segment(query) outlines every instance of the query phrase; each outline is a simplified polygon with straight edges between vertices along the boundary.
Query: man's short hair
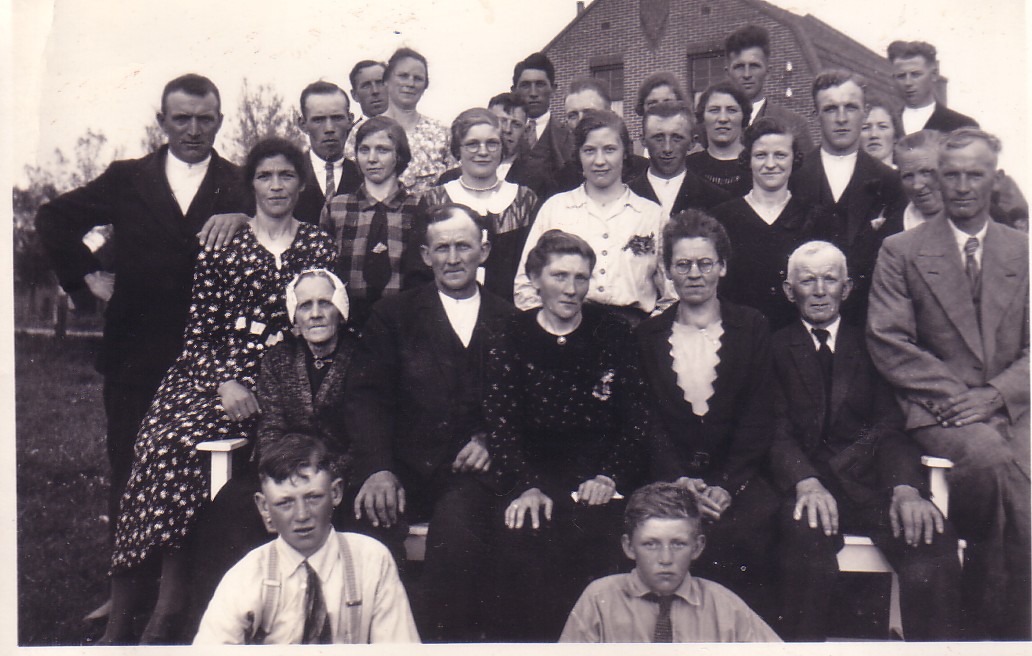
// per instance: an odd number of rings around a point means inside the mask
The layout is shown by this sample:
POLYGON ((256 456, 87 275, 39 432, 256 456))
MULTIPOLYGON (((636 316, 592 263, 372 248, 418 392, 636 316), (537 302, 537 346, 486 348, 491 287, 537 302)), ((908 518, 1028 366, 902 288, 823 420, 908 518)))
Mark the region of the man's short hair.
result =
POLYGON ((624 148, 623 168, 626 172, 633 154, 633 147, 626 125, 621 117, 608 109, 604 110, 587 109, 583 113, 582 118, 574 130, 575 155, 573 159, 574 165, 578 171, 583 172, 579 151, 584 145, 590 132, 602 128, 610 128, 616 131, 619 135, 624 148))
POLYGON ((654 116, 660 118, 669 118, 680 115, 685 116, 689 121, 689 131, 695 119, 694 114, 688 104, 682 101, 668 101, 656 104, 645 110, 642 120, 642 128, 643 134, 649 118, 654 116))
POLYGON ((393 119, 386 116, 380 115, 366 119, 360 124, 356 132, 355 147, 357 153, 359 147, 368 136, 383 131, 394 144, 396 152, 396 166, 395 173, 399 175, 406 170, 412 158, 411 149, 404 128, 393 119))
POLYGON ((887 49, 887 56, 890 62, 894 62, 896 59, 920 56, 924 58, 929 64, 937 64, 937 51, 935 47, 927 42, 919 41, 908 41, 896 40, 889 45, 887 49))
POLYGON ((916 150, 931 149, 937 151, 941 145, 944 139, 944 135, 940 131, 929 129, 923 129, 900 138, 894 146, 894 157, 898 160, 901 155, 908 152, 916 150))
POLYGON ((970 127, 962 127, 945 134, 940 145, 940 154, 953 150, 965 147, 969 145, 974 141, 980 140, 987 144, 992 153, 998 156, 1002 148, 1002 145, 999 139, 993 135, 978 128, 970 127))
POLYGON ((380 66, 384 68, 384 74, 386 75, 387 64, 384 62, 366 59, 358 62, 354 65, 349 74, 349 80, 353 89, 357 87, 357 79, 360 72, 367 68, 375 66, 380 66))
POLYGON ((310 467, 314 473, 327 470, 333 479, 341 476, 338 458, 330 452, 322 440, 305 434, 297 433, 289 433, 279 438, 262 442, 258 471, 260 481, 271 480, 279 484, 293 477, 302 475, 302 470, 310 467))
POLYGON ((786 124, 774 117, 762 117, 745 129, 742 139, 743 149, 738 157, 738 163, 745 169, 751 171, 752 146, 762 137, 769 134, 784 135, 791 137, 793 158, 792 163, 793 171, 797 170, 802 165, 805 153, 799 147, 798 138, 786 124))
POLYGON ((843 276, 848 276, 848 270, 846 256, 839 248, 830 242, 815 240, 802 244, 793 251, 788 260, 786 280, 791 284, 802 260, 823 253, 830 253, 840 267, 843 276))
POLYGON ((735 84, 727 79, 713 84, 703 91, 695 108, 696 120, 700 126, 704 123, 705 108, 712 96, 717 93, 726 94, 732 96, 742 110, 742 129, 749 125, 752 113, 752 103, 741 89, 735 84))
POLYGON ((551 85, 555 87, 555 68, 551 61, 545 54, 538 52, 530 55, 526 58, 515 65, 513 75, 513 86, 516 86, 523 71, 527 69, 540 70, 545 73, 551 85))
POLYGON ((518 109, 522 109, 525 113, 527 110, 526 103, 519 95, 511 92, 502 92, 492 97, 489 101, 487 105, 489 109, 499 105, 507 113, 511 113, 518 109))
POLYGON ((525 270, 528 277, 540 275, 540 274, 552 255, 579 255, 589 262, 589 271, 593 270, 596 263, 596 254, 590 245, 581 237, 558 229, 550 229, 541 235, 538 241, 528 254, 525 265, 525 270))
POLYGON ((670 270, 674 245, 683 239, 701 238, 710 240, 720 261, 727 263, 731 257, 731 247, 729 238, 726 231, 719 221, 702 210, 689 209, 672 216, 662 229, 663 258, 665 267, 670 270))
POLYGON ((815 107, 817 106, 816 97, 819 92, 827 89, 840 86, 849 82, 853 82, 859 86, 866 100, 867 81, 863 76, 845 69, 827 69, 820 72, 816 77, 812 85, 812 97, 815 107))
POLYGON ((648 95, 656 88, 662 86, 669 86, 677 100, 682 102, 686 100, 685 94, 679 82, 674 74, 669 72, 658 72, 650 75, 643 81, 638 90, 635 106, 635 113, 639 116, 644 116, 645 112, 644 102, 648 95))
POLYGON ((687 488, 668 482, 661 482, 650 483, 636 490, 630 497, 624 510, 624 532, 629 538, 633 537, 634 531, 649 519, 687 519, 697 530, 701 529, 701 514, 698 507, 698 500, 695 494, 687 488))
POLYGON ((489 241, 489 231, 483 218, 469 206, 458 203, 444 203, 429 207, 421 220, 419 230, 422 235, 422 244, 429 246, 427 239, 429 227, 437 223, 453 218, 460 213, 471 219, 478 229, 483 241, 489 241))
POLYGON ((167 99, 170 94, 180 91, 192 96, 203 98, 210 94, 214 95, 217 102, 217 111, 221 114, 221 99, 219 91, 215 84, 208 77, 190 73, 178 77, 168 82, 164 87, 161 98, 161 109, 162 113, 166 112, 167 99))
POLYGON ((426 72, 426 78, 425 83, 428 88, 430 82, 429 73, 429 68, 427 60, 422 54, 413 49, 406 47, 400 47, 391 56, 387 63, 384 75, 385 80, 390 76, 397 65, 404 59, 414 59, 422 63, 426 72))
POLYGON ((253 194, 254 190, 254 176, 258 167, 263 160, 277 156, 284 156, 294 168, 299 177, 303 180, 305 172, 305 156, 301 149, 294 143, 281 137, 268 137, 257 142, 247 154, 243 169, 244 183, 253 194))
POLYGON ((607 108, 611 105, 611 97, 609 87, 599 79, 592 77, 581 77, 575 79, 570 82, 567 88, 567 96, 588 90, 593 91, 602 99, 607 108))
POLYGON ((732 32, 725 40, 725 51, 728 57, 749 48, 757 47, 761 49, 768 59, 770 55, 770 43, 769 32, 764 28, 760 26, 750 24, 742 27, 732 32))
POLYGON ((312 95, 331 95, 339 93, 345 97, 346 105, 350 110, 350 100, 344 90, 334 83, 321 80, 308 84, 302 91, 300 97, 300 110, 303 118, 307 119, 306 108, 306 102, 308 97, 312 95))
POLYGON ((484 108, 471 108, 461 112, 453 121, 450 127, 450 151, 456 160, 460 159, 462 144, 471 128, 477 125, 485 124, 500 130, 500 124, 497 116, 489 110, 484 108))

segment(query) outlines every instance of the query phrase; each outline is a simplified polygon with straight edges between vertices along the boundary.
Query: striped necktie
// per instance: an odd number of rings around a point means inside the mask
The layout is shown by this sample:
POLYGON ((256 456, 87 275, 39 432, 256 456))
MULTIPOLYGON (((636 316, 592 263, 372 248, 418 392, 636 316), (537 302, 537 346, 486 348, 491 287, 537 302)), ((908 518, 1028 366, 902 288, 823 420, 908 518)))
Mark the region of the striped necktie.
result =
POLYGON ((334 172, 334 164, 331 162, 326 162, 325 194, 325 204, 328 206, 335 194, 336 188, 334 172))
POLYGON ((332 637, 330 620, 318 575, 306 559, 303 563, 307 574, 307 585, 305 595, 305 622, 302 640, 303 644, 328 644, 332 642, 332 637))

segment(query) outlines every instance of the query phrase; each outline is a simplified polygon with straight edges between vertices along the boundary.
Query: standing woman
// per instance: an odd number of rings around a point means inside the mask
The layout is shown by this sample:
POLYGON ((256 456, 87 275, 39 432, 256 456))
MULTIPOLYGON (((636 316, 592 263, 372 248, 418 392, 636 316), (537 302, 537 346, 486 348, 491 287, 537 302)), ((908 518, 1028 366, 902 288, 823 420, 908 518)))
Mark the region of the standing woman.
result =
POLYGON ((752 182, 747 168, 740 167, 738 158, 743 149, 742 139, 744 128, 749 125, 752 109, 751 102, 737 86, 728 81, 713 84, 703 92, 696 107, 696 117, 699 124, 704 126, 706 139, 706 150, 689 155, 686 160, 687 168, 725 190, 733 196, 743 196, 749 189, 752 182))
POLYGON ((786 277, 788 256, 801 244, 814 239, 835 240, 834 217, 818 206, 808 206, 790 194, 788 180, 793 170, 801 164, 803 155, 790 129, 775 118, 761 118, 746 130, 743 149, 740 158, 743 170, 751 170, 752 188, 744 196, 726 202, 714 208, 713 215, 727 231, 733 255, 727 274, 721 286, 721 296, 731 301, 757 309, 766 316, 773 330, 780 329, 795 320, 797 313, 793 305, 785 301, 782 284, 786 277))
POLYGON ((900 110, 893 106, 890 102, 879 97, 869 96, 867 100, 866 115, 861 128, 860 147, 873 157, 894 169, 897 168, 894 162, 894 147, 899 138, 904 135, 900 110))
POLYGON ((449 135, 447 127, 442 123, 419 113, 417 106, 429 84, 427 59, 415 50, 403 47, 396 50, 388 62, 384 77, 390 105, 384 114, 398 122, 405 129, 413 158, 399 180, 413 193, 420 193, 431 187, 442 173, 455 165, 449 149, 449 135))
POLYGON ((618 547, 623 503, 613 497, 618 489, 628 495, 642 480, 646 427, 645 390, 639 375, 629 325, 606 308, 584 304, 596 255, 581 237, 549 229, 529 252, 526 269, 543 305, 515 316, 487 358, 485 415, 492 432, 490 439, 492 464, 503 482, 505 508, 497 518, 506 525, 499 536, 496 593, 499 606, 490 614, 497 623, 497 641, 555 642, 578 596, 591 580, 616 572, 624 561, 618 547))
MULTIPOLYGON (((538 197, 531 189, 499 178, 497 174, 503 153, 503 144, 498 117, 488 109, 474 108, 462 111, 451 125, 451 153, 460 161, 460 178, 430 189, 423 194, 421 204, 424 209, 449 203, 458 203, 472 208, 483 219, 482 223, 490 232, 491 254, 484 266, 484 287, 509 301, 513 296, 513 282, 530 226, 538 210, 538 197)), ((427 268, 427 280, 432 275, 427 268)))
POLYGON ((244 166, 245 180, 256 198, 256 214, 222 250, 200 252, 195 270, 191 308, 184 349, 161 383, 135 444, 132 472, 121 502, 112 561, 112 610, 102 644, 126 644, 131 638, 133 617, 141 609, 151 563, 160 566, 160 583, 157 604, 139 642, 146 644, 163 644, 176 640, 186 602, 189 572, 183 547, 199 510, 206 503, 209 484, 207 468, 195 448, 199 441, 253 436, 259 407, 254 390, 260 355, 290 329, 283 294, 286 284, 304 269, 332 266, 336 257, 331 239, 319 228, 298 222, 292 215, 303 186, 304 156, 296 146, 283 139, 271 138, 254 145, 244 166))

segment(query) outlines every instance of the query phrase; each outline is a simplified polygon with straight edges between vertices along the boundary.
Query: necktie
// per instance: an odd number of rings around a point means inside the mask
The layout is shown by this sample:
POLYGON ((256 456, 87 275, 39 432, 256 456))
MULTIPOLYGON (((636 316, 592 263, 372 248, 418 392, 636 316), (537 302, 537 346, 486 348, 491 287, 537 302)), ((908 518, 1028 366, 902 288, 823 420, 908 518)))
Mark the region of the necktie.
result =
POLYGON ((671 595, 662 596, 654 595, 650 595, 651 599, 659 604, 659 612, 655 627, 653 638, 653 643, 669 643, 673 642, 673 635, 671 619, 671 609, 674 597, 671 595))
POLYGON ((980 298, 980 271, 978 263, 975 256, 979 245, 979 240, 975 237, 971 237, 965 242, 964 249, 966 260, 966 273, 971 287, 972 297, 976 306, 976 308, 979 304, 980 298))
POLYGON ((307 585, 305 597, 305 604, 306 614, 302 640, 303 644, 328 644, 332 642, 331 626, 324 597, 321 588, 321 584, 318 576, 307 560, 303 562, 307 575, 307 585))
POLYGON ((529 118, 527 124, 527 128, 525 132, 525 137, 528 150, 534 147, 537 141, 536 123, 536 119, 532 118, 529 118))
POLYGON ((334 173, 334 166, 332 162, 326 162, 325 194, 325 202, 327 206, 335 195, 336 187, 334 173))
POLYGON ((824 422, 824 432, 826 432, 828 422, 830 414, 830 402, 832 381, 833 361, 833 354, 828 344, 830 333, 828 330, 820 328, 813 328, 812 332, 820 344, 817 352, 817 356, 821 369, 824 388, 824 401, 825 405, 824 422))
POLYGON ((388 239, 388 223, 387 210, 383 203, 377 203, 370 225, 366 243, 366 251, 363 264, 362 274, 366 287, 366 299, 372 303, 380 298, 391 277, 391 269, 389 255, 387 248, 379 249, 380 245, 386 246, 388 239))

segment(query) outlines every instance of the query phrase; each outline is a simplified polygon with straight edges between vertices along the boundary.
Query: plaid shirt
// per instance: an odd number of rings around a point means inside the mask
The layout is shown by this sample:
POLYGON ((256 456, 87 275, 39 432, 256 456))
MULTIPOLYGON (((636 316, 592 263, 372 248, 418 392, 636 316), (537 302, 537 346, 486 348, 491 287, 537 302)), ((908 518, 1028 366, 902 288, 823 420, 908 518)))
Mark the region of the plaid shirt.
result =
MULTIPOLYGON (((367 238, 375 211, 380 202, 369 196, 364 182, 355 193, 335 196, 329 206, 329 214, 324 211, 320 225, 333 235, 339 254, 337 272, 343 276, 348 284, 349 295, 353 298, 365 298, 367 287, 363 274, 363 270, 367 249, 367 238)), ((417 212, 419 196, 411 193, 400 182, 397 191, 382 203, 387 210, 388 236, 386 245, 391 268, 390 279, 383 292, 384 296, 396 294, 401 290, 401 261, 403 249, 409 240, 417 212)))

